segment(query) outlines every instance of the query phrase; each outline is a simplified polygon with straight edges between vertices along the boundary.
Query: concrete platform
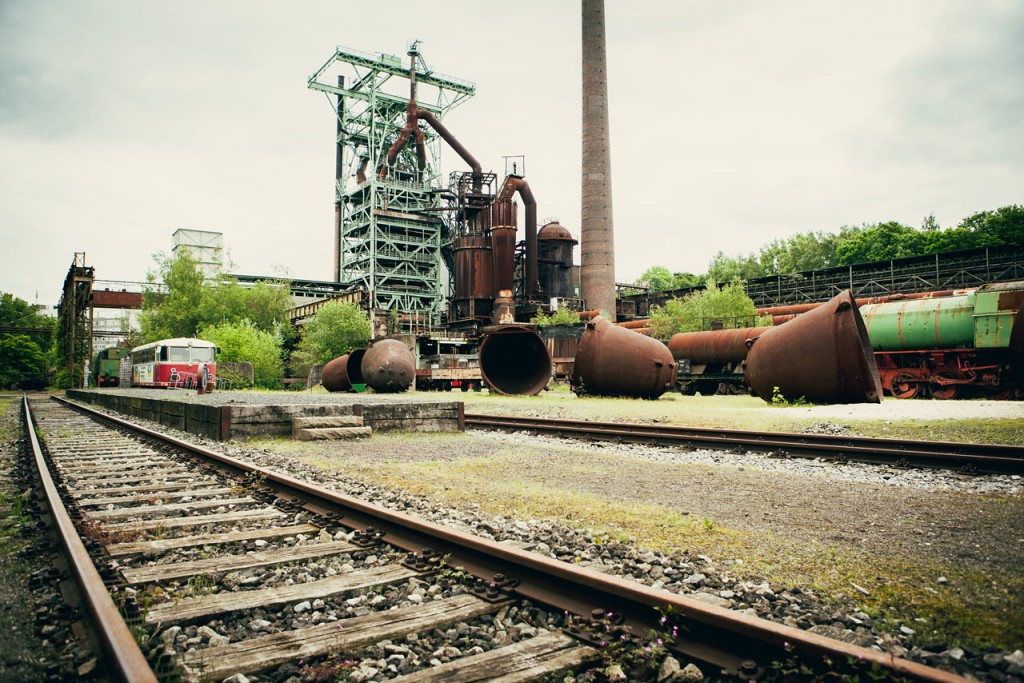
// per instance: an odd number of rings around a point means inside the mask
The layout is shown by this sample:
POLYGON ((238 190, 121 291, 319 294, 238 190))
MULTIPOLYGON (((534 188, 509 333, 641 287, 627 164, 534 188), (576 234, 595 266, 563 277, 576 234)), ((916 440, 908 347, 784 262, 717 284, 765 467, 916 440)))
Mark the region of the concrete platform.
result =
POLYGON ((465 431, 464 403, 453 401, 430 402, 406 399, 400 394, 336 394, 221 392, 203 395, 181 390, 115 388, 67 390, 66 395, 69 400, 92 404, 114 411, 160 423, 186 432, 224 441, 259 436, 292 436, 292 420, 297 417, 361 416, 365 425, 375 431, 465 431))

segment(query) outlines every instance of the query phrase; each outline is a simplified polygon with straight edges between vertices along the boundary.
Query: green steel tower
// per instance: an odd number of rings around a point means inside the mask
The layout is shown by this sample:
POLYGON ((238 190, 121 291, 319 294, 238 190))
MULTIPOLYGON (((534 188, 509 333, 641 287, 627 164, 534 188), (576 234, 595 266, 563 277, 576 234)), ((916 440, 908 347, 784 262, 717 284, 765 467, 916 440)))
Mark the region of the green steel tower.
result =
POLYGON ((324 92, 337 116, 334 279, 340 283, 369 292, 371 308, 437 321, 445 307, 441 248, 448 235, 441 211, 442 180, 440 164, 441 139, 436 130, 418 124, 417 114, 439 121, 453 108, 475 94, 474 84, 433 72, 427 65, 414 42, 408 51, 410 65, 405 67, 399 57, 387 54, 371 55, 341 48, 308 80, 308 88, 324 92), (337 71, 337 83, 327 82, 337 71))

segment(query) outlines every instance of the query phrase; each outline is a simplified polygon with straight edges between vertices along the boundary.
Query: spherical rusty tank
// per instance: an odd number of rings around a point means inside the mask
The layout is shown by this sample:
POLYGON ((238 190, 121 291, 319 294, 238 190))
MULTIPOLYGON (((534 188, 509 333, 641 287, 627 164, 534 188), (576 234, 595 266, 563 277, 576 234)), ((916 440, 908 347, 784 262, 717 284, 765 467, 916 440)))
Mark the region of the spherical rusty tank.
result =
POLYGON ((577 242, 568 230, 556 220, 545 224, 538 233, 538 277, 543 291, 548 297, 569 298, 577 296, 572 282, 573 250, 577 242))
POLYGON ((687 359, 696 364, 738 362, 743 360, 747 353, 747 341, 760 335, 769 328, 760 327, 696 332, 679 333, 672 336, 668 343, 668 348, 676 361, 687 359))
POLYGON ((479 359, 481 376, 490 388, 499 393, 509 395, 536 395, 547 386, 551 376, 551 360, 546 346, 540 336, 532 328, 516 325, 495 327, 484 335, 479 352, 479 359))
POLYGON ((391 339, 382 339, 373 343, 362 358, 361 366, 362 376, 368 386, 381 393, 394 393, 406 391, 415 380, 415 360, 413 354, 404 343, 391 339))
POLYGON ((329 362, 323 368, 321 379, 322 385, 330 392, 344 392, 353 391, 353 384, 363 384, 364 380, 361 370, 361 364, 365 349, 356 349, 329 362))
POLYGON ((771 401, 776 390, 789 400, 802 398, 815 403, 839 403, 880 402, 882 395, 881 382, 863 320, 848 289, 826 303, 780 326, 770 328, 754 340, 746 355, 745 377, 752 390, 765 401, 771 401))
POLYGON ((573 391, 578 394, 631 397, 655 399, 674 386, 677 366, 667 346, 659 341, 625 328, 619 327, 599 315, 589 321, 581 339, 570 380, 573 391))

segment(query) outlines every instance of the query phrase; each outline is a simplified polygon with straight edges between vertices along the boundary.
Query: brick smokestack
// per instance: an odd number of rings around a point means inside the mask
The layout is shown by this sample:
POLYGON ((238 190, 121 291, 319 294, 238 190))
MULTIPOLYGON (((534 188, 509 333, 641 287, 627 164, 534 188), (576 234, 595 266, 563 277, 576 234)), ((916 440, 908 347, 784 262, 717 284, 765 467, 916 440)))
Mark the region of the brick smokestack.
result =
POLYGON ((581 294, 589 309, 597 309, 611 321, 615 322, 615 292, 614 251, 608 106, 604 0, 582 0, 582 205, 581 228, 581 294))

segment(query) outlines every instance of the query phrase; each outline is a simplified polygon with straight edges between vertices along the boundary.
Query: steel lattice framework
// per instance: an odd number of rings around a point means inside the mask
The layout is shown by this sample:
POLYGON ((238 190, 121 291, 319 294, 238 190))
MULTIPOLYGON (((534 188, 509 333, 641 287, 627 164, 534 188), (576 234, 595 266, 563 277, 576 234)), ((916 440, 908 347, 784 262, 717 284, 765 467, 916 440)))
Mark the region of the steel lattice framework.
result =
MULTIPOLYGON (((308 80, 308 88, 324 92, 337 117, 336 174, 335 279, 341 284, 370 292, 370 307, 438 319, 444 307, 441 247, 448 233, 440 212, 441 169, 440 164, 441 140, 433 130, 422 126, 427 164, 420 170, 413 144, 404 148, 385 174, 377 173, 407 120, 410 72, 398 56, 383 54, 373 56, 341 48, 308 80), (337 70, 337 83, 328 82, 337 70)), ((408 52, 416 67, 417 106, 441 120, 450 110, 476 93, 474 84, 431 71, 413 43, 408 52)))

